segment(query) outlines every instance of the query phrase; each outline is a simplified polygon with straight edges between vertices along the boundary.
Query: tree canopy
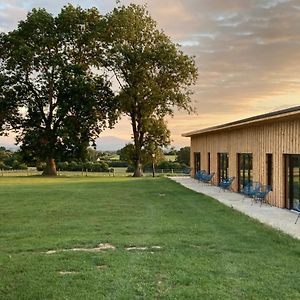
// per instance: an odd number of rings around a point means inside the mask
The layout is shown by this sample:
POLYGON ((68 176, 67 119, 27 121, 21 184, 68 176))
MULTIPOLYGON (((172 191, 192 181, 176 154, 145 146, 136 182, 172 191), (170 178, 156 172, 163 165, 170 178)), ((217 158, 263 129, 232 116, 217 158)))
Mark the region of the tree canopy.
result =
POLYGON ((105 59, 103 63, 115 76, 120 86, 120 91, 118 98, 121 111, 130 118, 133 133, 134 151, 135 176, 142 176, 142 149, 170 145, 170 133, 164 118, 167 115, 172 115, 175 107, 191 112, 190 98, 191 92, 190 87, 197 79, 197 70, 194 59, 184 54, 177 45, 172 42, 163 32, 157 29, 157 25, 143 6, 132 4, 126 7, 119 6, 106 16, 105 20, 104 40, 106 44, 105 49, 105 59))
POLYGON ((178 161, 180 163, 185 164, 189 166, 190 164, 190 147, 184 147, 180 148, 177 152, 176 161, 178 161))
POLYGON ((84 10, 79 7, 68 5, 63 8, 59 15, 55 17, 43 9, 35 9, 29 13, 26 20, 20 22, 16 30, 0 36, 0 66, 1 70, 0 83, 0 122, 1 128, 4 133, 10 130, 17 132, 17 140, 21 145, 22 151, 30 158, 34 156, 48 163, 46 174, 56 174, 55 159, 66 159, 66 157, 83 157, 89 144, 95 139, 104 128, 113 124, 116 118, 116 114, 110 82, 103 76, 93 72, 92 68, 97 69, 101 68, 98 57, 102 50, 101 41, 98 36, 101 31, 101 17, 96 8, 84 10))
POLYGON ((30 160, 34 157, 48 163, 46 174, 55 174, 55 160, 65 161, 69 157, 83 158, 87 153, 87 149, 104 128, 113 126, 120 113, 129 117, 132 125, 134 176, 142 176, 143 155, 156 153, 160 147, 168 146, 171 141, 165 117, 173 114, 175 108, 191 112, 191 87, 197 79, 197 69, 193 58, 183 53, 178 45, 174 44, 166 34, 157 28, 157 24, 151 17, 144 6, 132 4, 128 6, 119 6, 105 16, 101 16, 96 8, 84 9, 70 5, 65 6, 58 15, 54 16, 43 9, 35 9, 28 15, 26 21, 21 21, 15 31, 0 34, 0 131, 4 134, 11 130, 17 132, 17 140, 25 156, 30 160), (119 90, 113 93, 111 79, 103 74, 113 75, 119 85, 119 90))

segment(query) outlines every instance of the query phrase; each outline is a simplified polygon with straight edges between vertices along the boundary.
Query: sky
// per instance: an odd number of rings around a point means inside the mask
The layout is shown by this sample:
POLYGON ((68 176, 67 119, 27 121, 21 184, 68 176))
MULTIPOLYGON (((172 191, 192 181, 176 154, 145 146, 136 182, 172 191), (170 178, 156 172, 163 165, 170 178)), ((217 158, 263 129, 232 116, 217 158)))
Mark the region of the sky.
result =
MULTIPOLYGON (((300 0, 150 0, 146 1, 138 0, 129 1, 125 0, 121 4, 135 3, 142 4, 146 3, 149 11, 158 24, 173 41, 181 45, 182 49, 186 54, 194 55, 199 72, 198 82, 193 88, 192 101, 197 113, 190 116, 183 112, 176 112, 174 118, 167 118, 174 145, 178 147, 189 145, 189 138, 180 137, 182 133, 240 119, 259 114, 293 106, 300 105, 300 0)), ((16 27, 19 21, 25 19, 28 11, 35 7, 43 7, 54 14, 58 13, 63 5, 70 3, 81 6, 85 8, 95 6, 104 14, 111 10, 116 5, 114 0, 0 0, 0 31, 8 32, 16 27)), ((113 130, 108 130, 102 133, 102 144, 100 137, 99 149, 118 148, 131 140, 131 130, 129 120, 123 118, 113 130)), ((0 144, 12 144, 12 137, 6 138, 0 137, 0 144)))

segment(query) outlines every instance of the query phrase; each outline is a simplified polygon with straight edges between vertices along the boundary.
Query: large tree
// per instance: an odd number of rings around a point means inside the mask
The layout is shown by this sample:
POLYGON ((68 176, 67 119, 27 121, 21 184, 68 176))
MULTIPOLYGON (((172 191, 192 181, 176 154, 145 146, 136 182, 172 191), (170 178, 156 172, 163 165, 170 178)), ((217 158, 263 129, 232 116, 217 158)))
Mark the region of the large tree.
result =
POLYGON ((133 4, 128 6, 119 6, 106 16, 105 23, 106 28, 103 32, 105 35, 103 39, 106 43, 104 64, 114 75, 120 87, 120 92, 118 96, 121 111, 130 118, 133 132, 135 176, 142 176, 142 153, 144 149, 168 145, 170 141, 170 135, 164 117, 173 114, 174 107, 191 112, 190 99, 191 92, 190 87, 195 81, 197 77, 197 70, 194 59, 184 54, 178 45, 174 44, 163 32, 157 29, 157 25, 143 6, 133 4))
POLYGON ((84 156, 88 146, 106 126, 111 126, 116 117, 112 91, 106 78, 94 71, 101 68, 98 58, 103 48, 99 36, 102 29, 101 17, 96 9, 89 9, 85 10, 69 5, 62 9, 59 15, 54 16, 43 9, 35 9, 28 15, 26 20, 20 22, 16 30, 0 36, 0 130, 2 134, 12 130, 17 132, 17 140, 28 159, 35 157, 48 163, 44 174, 49 175, 56 175, 56 169, 55 160, 71 157, 79 158, 84 156))

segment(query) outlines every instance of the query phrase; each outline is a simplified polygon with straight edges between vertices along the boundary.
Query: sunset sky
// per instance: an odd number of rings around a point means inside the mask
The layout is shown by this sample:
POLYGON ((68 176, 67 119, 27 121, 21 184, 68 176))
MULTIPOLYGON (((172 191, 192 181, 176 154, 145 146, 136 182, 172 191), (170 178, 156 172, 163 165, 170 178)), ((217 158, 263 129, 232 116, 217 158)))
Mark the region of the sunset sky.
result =
MULTIPOLYGON (((183 113, 176 113, 174 118, 169 120, 169 126, 172 134, 173 144, 178 147, 189 145, 189 139, 181 137, 182 133, 202 128, 300 104, 300 0, 159 0, 137 1, 121 1, 122 4, 135 3, 146 3, 151 15, 171 38, 175 42, 180 44, 184 52, 191 55, 195 55, 199 73, 199 80, 194 88, 193 102, 198 114, 188 116, 183 113)), ((85 8, 95 6, 104 14, 113 8, 115 1, 109 0, 71 0, 67 1, 59 0, 0 0, 0 31, 6 32, 15 28, 20 20, 25 19, 27 12, 36 7, 43 7, 55 14, 59 12, 62 6, 68 3, 81 6, 85 8)), ((102 134, 111 145, 106 148, 117 146, 130 140, 131 132, 129 121, 125 118, 112 130, 108 130, 102 134), (111 137, 120 138, 119 143, 111 137)), ((12 144, 12 138, 0 138, 0 145, 12 144)), ((106 149, 104 145, 99 149, 106 149)))

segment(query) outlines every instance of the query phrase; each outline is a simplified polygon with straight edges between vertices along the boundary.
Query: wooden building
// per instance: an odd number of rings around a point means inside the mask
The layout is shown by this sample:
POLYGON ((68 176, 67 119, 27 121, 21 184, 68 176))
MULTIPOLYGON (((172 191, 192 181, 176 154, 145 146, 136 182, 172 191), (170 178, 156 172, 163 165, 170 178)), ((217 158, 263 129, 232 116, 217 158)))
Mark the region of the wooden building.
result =
POLYGON ((184 134, 183 136, 191 138, 191 158, 192 174, 199 170, 205 170, 208 172, 215 172, 213 183, 217 185, 221 179, 232 176, 236 177, 233 186, 234 190, 238 192, 242 188, 244 184, 250 180, 259 182, 264 185, 269 185, 273 188, 269 194, 268 199, 273 205, 284 208, 292 209, 298 206, 300 195, 300 106, 269 113, 233 122, 209 128, 198 130, 184 134))

